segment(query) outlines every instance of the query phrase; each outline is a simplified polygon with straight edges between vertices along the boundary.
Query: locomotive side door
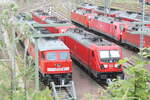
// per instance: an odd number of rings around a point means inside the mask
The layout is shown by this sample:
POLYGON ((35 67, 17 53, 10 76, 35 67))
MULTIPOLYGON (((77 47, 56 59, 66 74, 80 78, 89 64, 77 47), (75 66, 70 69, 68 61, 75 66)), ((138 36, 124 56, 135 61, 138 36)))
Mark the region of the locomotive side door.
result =
POLYGON ((124 27, 126 27, 122 24, 118 23, 114 23, 115 27, 115 34, 116 40, 121 41, 122 39, 122 35, 124 31, 124 27))
POLYGON ((96 59, 95 51, 93 50, 89 50, 89 68, 93 69, 96 65, 96 60, 95 57, 96 59))

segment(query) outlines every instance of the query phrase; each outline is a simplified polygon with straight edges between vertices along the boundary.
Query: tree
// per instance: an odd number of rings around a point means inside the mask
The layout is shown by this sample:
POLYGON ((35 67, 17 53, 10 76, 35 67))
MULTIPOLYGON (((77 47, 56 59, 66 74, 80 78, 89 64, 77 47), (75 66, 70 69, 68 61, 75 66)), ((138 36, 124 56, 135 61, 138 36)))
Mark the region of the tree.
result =
MULTIPOLYGON (((133 66, 128 67, 130 68, 125 69, 125 71, 127 79, 123 80, 118 79, 116 80, 111 84, 110 84, 108 88, 105 92, 106 93, 105 95, 107 96, 103 96, 102 100, 103 99, 105 100, 106 98, 110 100, 150 100, 150 84, 149 82, 150 78, 150 74, 147 69, 144 68, 144 66, 150 64, 149 62, 141 60, 141 59, 134 57, 131 58, 135 60, 136 60, 136 64, 133 66)), ((148 53, 147 55, 149 55, 148 53)))
POLYGON ((41 91, 34 91, 34 88, 31 88, 35 85, 34 84, 32 80, 34 75, 35 77, 34 68, 31 62, 31 57, 26 57, 27 47, 25 47, 25 51, 24 52, 20 52, 21 47, 19 47, 19 41, 24 39, 29 37, 27 36, 30 36, 29 27, 24 23, 19 23, 16 18, 16 15, 18 15, 18 7, 15 3, 11 3, 9 4, 4 6, 4 10, 3 8, 1 15, 0 13, 0 34, 4 37, 0 39, 0 52, 3 52, 4 54, 0 56, 0 93, 1 91, 0 98, 3 100, 47 100, 51 100, 53 99, 49 96, 50 92, 49 89, 48 89, 41 91), (26 63, 28 59, 28 61, 30 62, 26 63), (1 59, 1 58, 5 58, 3 59, 1 59), (29 84, 24 84, 27 83, 29 84))

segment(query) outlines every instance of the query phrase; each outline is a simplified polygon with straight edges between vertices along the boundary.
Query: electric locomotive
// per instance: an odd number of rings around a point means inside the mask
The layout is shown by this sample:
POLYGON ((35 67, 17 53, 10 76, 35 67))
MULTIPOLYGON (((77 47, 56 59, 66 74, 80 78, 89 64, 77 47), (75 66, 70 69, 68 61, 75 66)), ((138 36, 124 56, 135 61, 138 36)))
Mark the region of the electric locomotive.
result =
MULTIPOLYGON (((32 16, 33 20, 41 24, 53 24, 51 23, 56 24, 69 24, 69 22, 65 20, 61 20, 56 17, 48 15, 48 13, 46 13, 40 10, 39 12, 39 10, 34 12, 33 11, 32 16)), ((53 33, 63 33, 70 28, 75 28, 75 26, 70 24, 71 25, 66 26, 62 26, 52 27, 46 27, 46 29, 53 33)))
POLYGON ((108 41, 104 40, 96 35, 89 33, 77 28, 78 29, 71 29, 66 32, 68 32, 73 36, 69 37, 64 37, 63 42, 69 47, 71 51, 71 56, 77 61, 91 74, 99 81, 104 80, 116 78, 117 76, 122 78, 122 79, 124 78, 123 67, 122 65, 118 64, 118 62, 121 58, 122 60, 122 49, 118 46, 108 41))
MULTIPOLYGON (((39 38, 38 40, 38 44, 39 62, 39 67, 40 79, 45 85, 49 85, 51 83, 49 82, 54 82, 56 84, 62 84, 60 83, 64 80, 65 83, 70 82, 68 81, 72 80, 72 61, 70 57, 70 51, 68 47, 60 40, 56 38, 39 38)), ((31 55, 35 60, 35 43, 34 39, 32 39, 32 43, 30 43, 28 50, 29 55, 31 55)), ((41 33, 46 34, 48 33, 49 35, 49 32, 44 30, 41 30, 41 33)))
MULTIPOLYGON (((140 48, 140 34, 134 34, 131 32, 138 32, 142 30, 142 31, 147 32, 149 32, 150 30, 150 28, 147 26, 143 26, 143 30, 140 28, 142 27, 138 25, 134 25, 131 23, 130 22, 117 19, 110 17, 103 16, 99 15, 101 16, 96 16, 92 19, 90 19, 89 24, 89 28, 93 30, 108 36, 111 38, 112 38, 120 42, 120 43, 124 43, 136 48, 140 48), (96 25, 94 24, 97 23, 96 25)), ((144 47, 150 47, 150 36, 147 34, 145 34, 144 37, 144 47)))

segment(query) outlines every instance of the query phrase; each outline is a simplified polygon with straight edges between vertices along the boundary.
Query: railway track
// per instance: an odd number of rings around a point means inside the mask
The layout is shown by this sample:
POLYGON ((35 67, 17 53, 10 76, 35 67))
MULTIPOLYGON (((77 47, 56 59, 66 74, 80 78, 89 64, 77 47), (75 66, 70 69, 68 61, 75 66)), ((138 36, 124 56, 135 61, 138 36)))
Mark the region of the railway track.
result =
POLYGON ((86 72, 81 69, 83 68, 78 66, 80 66, 78 63, 74 62, 73 65, 73 80, 75 81, 75 85, 77 93, 78 100, 90 100, 87 95, 91 94, 89 95, 92 96, 94 100, 97 100, 99 96, 97 95, 99 94, 105 89, 106 89, 104 85, 104 87, 95 81, 94 82, 92 77, 89 77, 89 76, 86 72))

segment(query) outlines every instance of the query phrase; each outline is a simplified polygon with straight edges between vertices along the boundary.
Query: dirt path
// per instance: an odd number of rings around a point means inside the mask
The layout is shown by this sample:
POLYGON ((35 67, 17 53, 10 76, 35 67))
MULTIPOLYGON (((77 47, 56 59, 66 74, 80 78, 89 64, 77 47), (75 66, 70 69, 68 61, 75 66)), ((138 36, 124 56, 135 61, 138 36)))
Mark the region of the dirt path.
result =
POLYGON ((90 76, 78 67, 80 66, 77 66, 77 65, 73 63, 73 79, 75 83, 76 92, 77 94, 78 100, 98 100, 99 95, 100 91, 104 90, 103 89, 102 87, 99 87, 101 86, 97 84, 94 80, 89 77, 90 76), (89 99, 92 97, 94 99, 89 99))

